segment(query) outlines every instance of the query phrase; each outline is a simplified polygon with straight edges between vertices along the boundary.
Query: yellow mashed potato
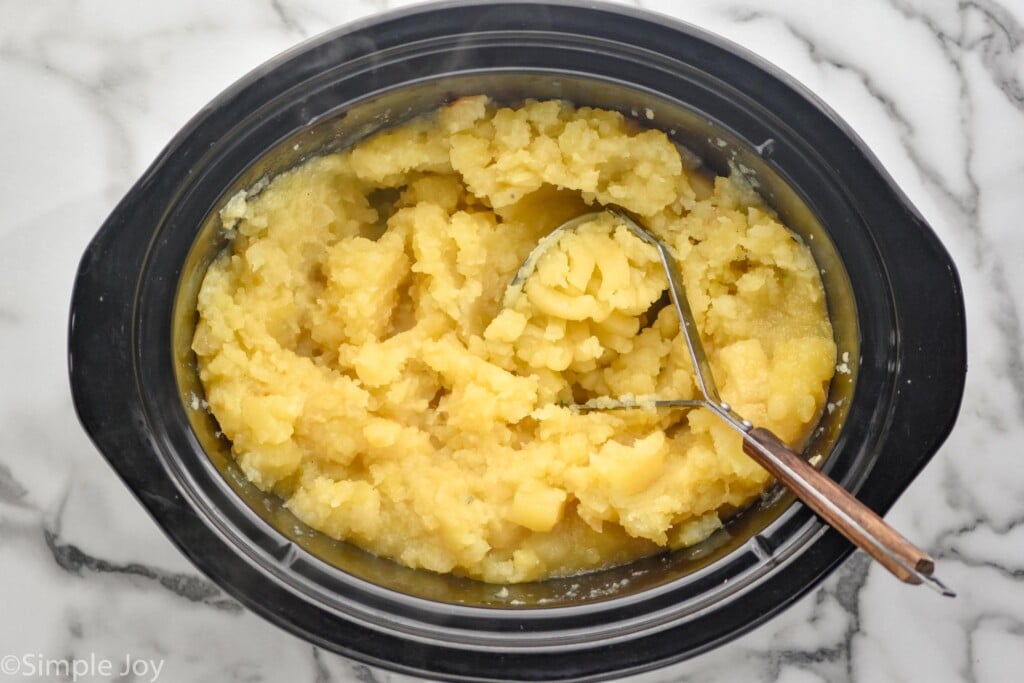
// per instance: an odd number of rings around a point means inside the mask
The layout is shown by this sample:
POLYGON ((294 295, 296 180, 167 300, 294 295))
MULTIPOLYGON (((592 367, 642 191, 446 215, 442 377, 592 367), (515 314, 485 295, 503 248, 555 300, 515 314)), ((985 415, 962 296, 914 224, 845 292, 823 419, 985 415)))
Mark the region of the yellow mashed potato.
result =
POLYGON ((256 196, 236 195, 221 212, 234 237, 230 250, 211 266, 198 296, 199 321, 193 343, 209 405, 246 476, 261 489, 277 492, 296 516, 315 529, 406 565, 498 582, 519 582, 581 572, 700 541, 720 526, 720 516, 749 503, 766 487, 769 475, 742 452, 740 437, 707 410, 578 412, 563 404, 602 396, 691 398, 697 390, 673 307, 664 307, 652 322, 643 318, 667 286, 655 252, 606 217, 569 234, 546 252, 510 308, 501 306, 507 286, 538 240, 563 221, 608 202, 627 208, 674 249, 721 394, 743 415, 793 444, 803 441, 818 418, 835 365, 835 347, 817 269, 807 249, 741 184, 687 171, 674 144, 661 131, 641 130, 618 114, 550 101, 499 109, 482 97, 460 99, 433 115, 374 136, 347 152, 316 158, 276 178, 256 196))

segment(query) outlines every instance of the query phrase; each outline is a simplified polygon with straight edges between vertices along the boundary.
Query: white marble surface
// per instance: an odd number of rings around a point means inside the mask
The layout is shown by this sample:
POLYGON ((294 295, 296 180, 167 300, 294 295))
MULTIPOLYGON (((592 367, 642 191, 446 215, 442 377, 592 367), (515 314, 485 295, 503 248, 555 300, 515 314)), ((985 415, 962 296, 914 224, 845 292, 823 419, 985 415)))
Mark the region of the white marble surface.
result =
MULTIPOLYGON (((196 573, 161 534, 83 435, 72 410, 65 372, 66 313, 76 261, 101 221, 178 128, 209 99, 251 68, 307 36, 402 3, 335 0, 288 0, 238 3, 39 0, 32 2, 0 1, 0 444, 0 657, 12 654, 41 668, 46 659, 110 659, 116 676, 126 660, 162 662, 162 681, 365 681, 404 679, 324 653, 249 614, 196 573)), ((903 586, 858 553, 820 589, 765 626, 711 653, 643 677, 652 681, 1012 682, 1024 679, 1024 392, 1024 267, 1024 4, 1019 0, 873 0, 858 3, 742 0, 645 1, 640 3, 720 33, 774 62, 814 90, 860 133, 945 242, 959 266, 967 297, 971 369, 960 422, 946 444, 888 517, 938 558, 941 576, 961 593, 955 601, 903 586)), ((152 667, 146 673, 121 680, 153 680, 152 667)), ((27 680, 25 676, 0 674, 0 680, 27 680)))

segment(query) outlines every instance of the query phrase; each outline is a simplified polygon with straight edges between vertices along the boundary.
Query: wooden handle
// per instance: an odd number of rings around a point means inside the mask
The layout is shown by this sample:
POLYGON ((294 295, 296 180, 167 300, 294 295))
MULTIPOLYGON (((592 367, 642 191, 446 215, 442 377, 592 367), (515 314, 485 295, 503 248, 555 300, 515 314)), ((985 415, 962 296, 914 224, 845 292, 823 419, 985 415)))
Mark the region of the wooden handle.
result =
POLYGON ((929 575, 934 571, 934 560, 906 539, 875 513, 827 476, 816 469, 788 447, 771 432, 761 427, 749 431, 744 439, 744 451, 790 490, 830 525, 867 553, 902 581, 912 584, 920 584, 921 580, 902 566, 900 562, 922 574, 929 575))

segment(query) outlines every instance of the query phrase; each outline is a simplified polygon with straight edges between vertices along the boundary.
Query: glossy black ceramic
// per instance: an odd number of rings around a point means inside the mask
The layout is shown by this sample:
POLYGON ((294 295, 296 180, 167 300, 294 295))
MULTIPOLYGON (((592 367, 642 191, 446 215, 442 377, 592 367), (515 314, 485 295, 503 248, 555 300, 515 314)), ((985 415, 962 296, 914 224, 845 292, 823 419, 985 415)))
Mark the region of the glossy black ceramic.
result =
POLYGON ((818 583, 852 551, 848 543, 785 494, 771 494, 701 546, 582 577, 500 588, 397 566, 303 527, 275 498, 261 494, 241 476, 202 401, 190 343, 196 291, 207 264, 226 244, 216 211, 230 195, 316 154, 346 146, 461 95, 485 93, 502 102, 554 97, 617 110, 663 130, 696 152, 718 173, 743 172, 812 250, 821 268, 840 350, 849 354, 851 371, 834 380, 829 400, 839 407, 826 415, 806 451, 824 455, 830 474, 883 514, 932 456, 953 425, 962 394, 965 370, 964 310, 955 268, 936 237, 855 135, 813 96, 767 64, 714 36, 656 15, 598 4, 488 3, 433 5, 386 15, 315 38, 246 76, 208 105, 178 134, 105 222, 81 261, 71 310, 69 363, 76 410, 97 447, 173 541, 205 573, 254 612, 316 644, 372 664, 450 679, 578 679, 621 676, 693 655, 737 636, 774 614, 818 583))

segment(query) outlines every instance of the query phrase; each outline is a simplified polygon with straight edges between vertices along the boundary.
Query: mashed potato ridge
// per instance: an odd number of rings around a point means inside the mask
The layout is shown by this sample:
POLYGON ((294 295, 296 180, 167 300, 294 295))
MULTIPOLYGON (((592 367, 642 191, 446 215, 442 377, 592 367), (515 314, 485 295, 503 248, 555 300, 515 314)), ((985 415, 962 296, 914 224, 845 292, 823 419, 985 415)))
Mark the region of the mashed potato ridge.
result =
POLYGON ((645 321, 645 314, 667 286, 656 253, 607 215, 561 238, 541 259, 512 306, 502 307, 505 289, 538 240, 565 220, 611 202, 634 213, 675 251, 721 394, 742 414, 794 444, 804 440, 820 415, 835 363, 835 348, 818 272, 808 250, 738 183, 684 169, 678 149, 661 131, 641 130, 618 114, 549 100, 500 109, 483 97, 471 97, 364 141, 348 151, 313 159, 277 177, 257 195, 237 194, 220 213, 234 237, 230 248, 209 268, 198 297, 199 321, 193 342, 208 403, 246 476, 261 489, 278 493, 297 517, 315 529, 406 565, 498 582, 521 582, 581 572, 700 541, 721 526, 720 513, 749 504, 769 482, 768 474, 743 454, 739 436, 706 410, 577 412, 562 404, 597 397, 695 397, 693 374, 672 306, 645 321))

